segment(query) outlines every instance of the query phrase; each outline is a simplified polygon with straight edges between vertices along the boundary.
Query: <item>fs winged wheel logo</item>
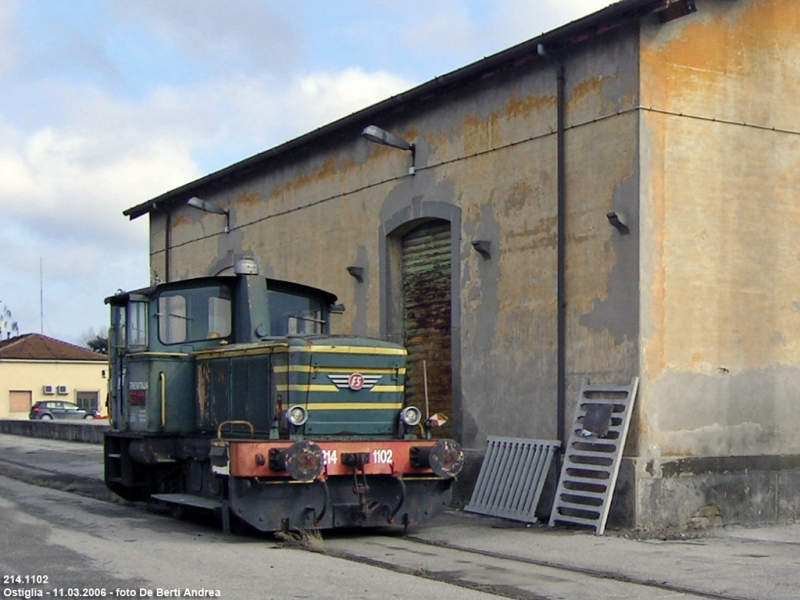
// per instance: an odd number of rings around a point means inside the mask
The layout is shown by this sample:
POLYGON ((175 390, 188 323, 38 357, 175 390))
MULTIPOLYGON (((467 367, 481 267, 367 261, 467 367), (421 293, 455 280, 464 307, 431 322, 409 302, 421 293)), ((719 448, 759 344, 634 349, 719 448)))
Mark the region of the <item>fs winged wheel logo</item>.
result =
POLYGON ((372 389, 381 378, 381 375, 363 375, 359 373, 353 373, 349 375, 338 375, 328 374, 327 376, 338 389, 349 389, 353 391, 358 391, 363 389, 368 390, 372 389))

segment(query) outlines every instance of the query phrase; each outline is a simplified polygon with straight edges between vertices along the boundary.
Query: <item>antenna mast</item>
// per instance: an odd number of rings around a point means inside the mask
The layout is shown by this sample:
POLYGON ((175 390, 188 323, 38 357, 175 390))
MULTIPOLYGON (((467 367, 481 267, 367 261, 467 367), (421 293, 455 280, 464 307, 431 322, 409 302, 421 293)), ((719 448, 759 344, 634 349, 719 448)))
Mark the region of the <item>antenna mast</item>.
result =
POLYGON ((42 257, 40 257, 40 334, 44 335, 43 334, 43 277, 42 272, 43 274, 42 263, 42 257))

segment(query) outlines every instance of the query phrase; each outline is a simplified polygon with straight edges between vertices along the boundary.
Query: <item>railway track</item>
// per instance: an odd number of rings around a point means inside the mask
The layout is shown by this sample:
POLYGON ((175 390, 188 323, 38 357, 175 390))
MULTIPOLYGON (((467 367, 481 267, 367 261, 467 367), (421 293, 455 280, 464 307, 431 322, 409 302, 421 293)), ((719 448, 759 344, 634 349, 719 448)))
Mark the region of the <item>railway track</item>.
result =
POLYGON ((363 536, 355 546, 350 539, 325 539, 325 552, 340 558, 362 562, 370 565, 488 593, 500 597, 521 600, 542 600, 588 598, 595 600, 603 598, 648 600, 652 599, 679 598, 684 599, 701 598, 721 600, 754 600, 745 596, 720 594, 655 580, 634 578, 617 572, 594 570, 529 558, 459 546, 439 541, 433 541, 412 535, 398 536, 363 536))
POLYGON ((117 502, 116 496, 108 490, 103 481, 96 478, 73 474, 65 474, 56 469, 33 465, 26 461, 18 460, 0 456, 0 475, 24 482, 81 495, 109 502, 117 502))

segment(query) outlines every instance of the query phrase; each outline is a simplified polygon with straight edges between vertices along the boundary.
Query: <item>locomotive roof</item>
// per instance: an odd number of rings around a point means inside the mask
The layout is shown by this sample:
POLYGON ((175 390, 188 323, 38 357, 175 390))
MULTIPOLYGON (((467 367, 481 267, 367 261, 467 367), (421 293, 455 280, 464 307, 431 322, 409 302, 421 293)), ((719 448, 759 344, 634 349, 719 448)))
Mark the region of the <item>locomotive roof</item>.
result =
POLYGON ((400 344, 376 338, 345 335, 317 334, 318 335, 298 334, 285 336, 266 336, 258 342, 247 342, 197 350, 194 355, 208 358, 216 356, 239 354, 247 355, 286 351, 293 352, 302 349, 311 350, 318 349, 323 352, 342 352, 351 353, 378 354, 401 356, 407 356, 407 350, 400 344))
MULTIPOLYGON (((123 304, 129 301, 132 296, 151 298, 161 289, 169 289, 196 286, 205 283, 206 285, 223 281, 229 281, 235 278, 234 276, 221 276, 219 277, 212 277, 198 278, 158 284, 147 287, 125 292, 120 290, 114 295, 105 298, 105 304, 123 304)), ((334 304, 337 299, 336 295, 324 290, 303 284, 283 280, 261 277, 266 281, 267 289, 284 292, 294 293, 303 296, 313 296, 320 297, 329 304, 334 304)))

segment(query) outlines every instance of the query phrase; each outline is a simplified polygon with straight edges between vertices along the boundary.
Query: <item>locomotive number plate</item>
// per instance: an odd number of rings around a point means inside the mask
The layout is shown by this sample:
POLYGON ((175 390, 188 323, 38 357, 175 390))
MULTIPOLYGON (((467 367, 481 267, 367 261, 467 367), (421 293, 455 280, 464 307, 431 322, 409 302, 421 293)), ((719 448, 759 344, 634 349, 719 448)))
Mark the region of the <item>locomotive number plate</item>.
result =
MULTIPOLYGON (((394 450, 390 448, 386 449, 374 449, 370 454, 370 462, 374 464, 394 464, 394 450)), ((324 461, 326 465, 335 465, 339 463, 339 455, 338 451, 334 449, 332 450, 323 449, 322 451, 324 461)))
POLYGON ((371 461, 376 464, 392 464, 394 461, 393 449, 374 449, 371 455, 371 461))
POLYGON ((326 465, 334 465, 339 463, 338 455, 338 450, 323 450, 323 460, 326 465))

